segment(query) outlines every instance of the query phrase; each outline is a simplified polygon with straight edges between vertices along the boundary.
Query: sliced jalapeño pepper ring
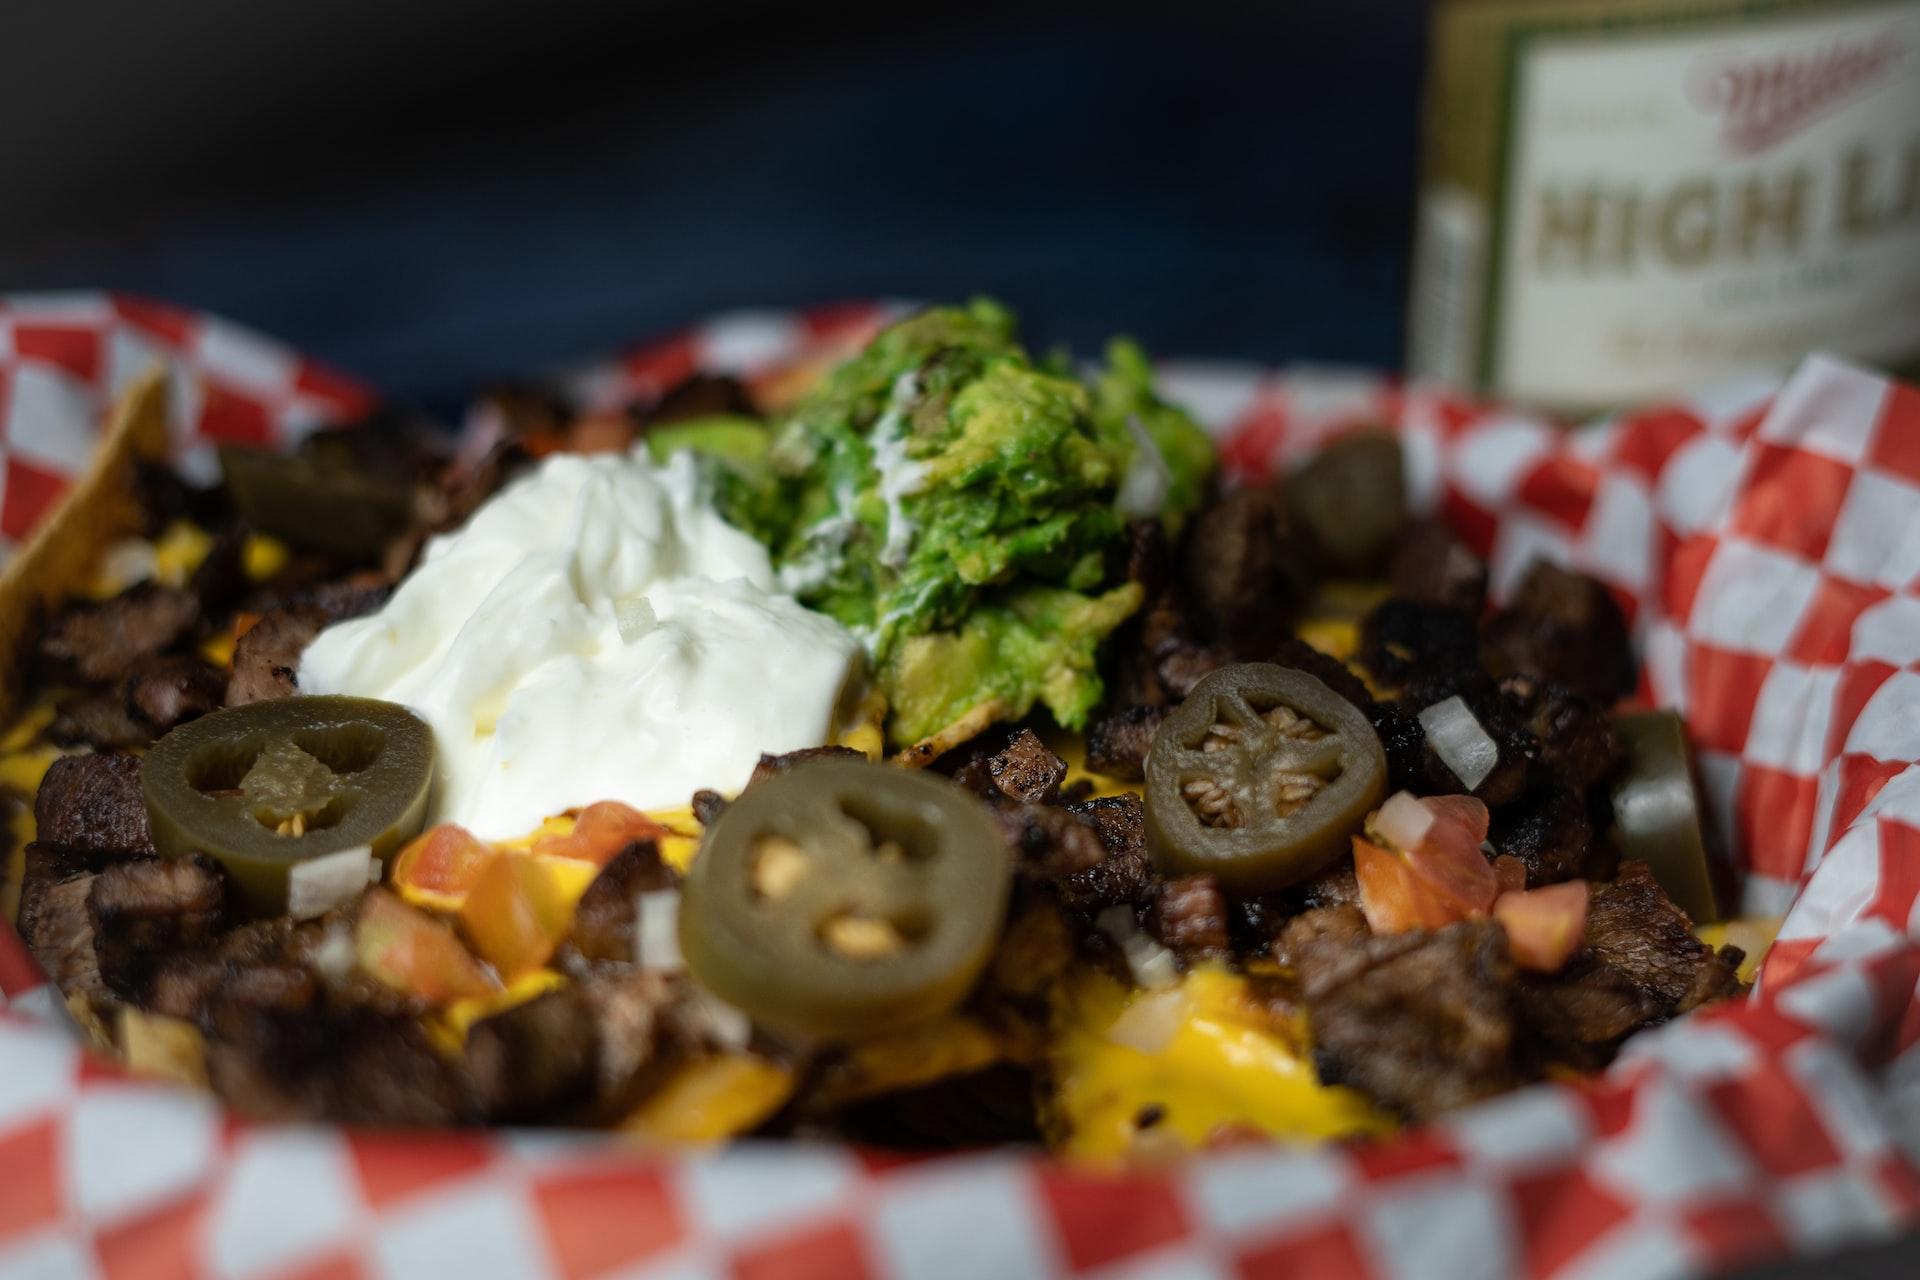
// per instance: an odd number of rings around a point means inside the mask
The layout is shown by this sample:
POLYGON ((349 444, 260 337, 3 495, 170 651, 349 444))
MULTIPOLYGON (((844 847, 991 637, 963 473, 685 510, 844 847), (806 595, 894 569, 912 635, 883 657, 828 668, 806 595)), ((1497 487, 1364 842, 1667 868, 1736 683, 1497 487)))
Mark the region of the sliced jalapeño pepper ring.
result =
POLYGON ((161 738, 143 759, 142 784, 155 846, 165 856, 204 853, 223 864, 241 901, 255 913, 274 914, 287 910, 288 878, 294 867, 310 859, 365 845, 382 859, 422 828, 432 779, 433 750, 431 729, 404 707, 379 700, 330 695, 290 697, 221 710, 182 725, 161 738))
POLYGON ((1004 924, 1012 861, 984 805, 954 784, 926 774, 865 762, 827 761, 803 765, 748 789, 725 809, 708 832, 682 891, 678 936, 691 975, 716 995, 771 1028, 809 1038, 848 1040, 877 1035, 938 1016, 962 1000, 989 959, 1004 924))
POLYGON ((1624 750, 1626 761, 1612 793, 1616 840, 1623 858, 1644 861, 1671 898, 1697 925, 1721 920, 1714 870, 1704 841, 1701 803, 1695 783, 1684 719, 1672 710, 1656 710, 1616 716, 1612 724, 1624 750))
POLYGON ((269 450, 229 446, 218 451, 223 473, 234 506, 253 528, 300 548, 357 559, 373 559, 405 526, 412 513, 412 497, 406 487, 355 468, 349 462, 327 455, 324 437, 302 454, 281 454, 269 450))
POLYGON ((1286 887, 1316 874, 1349 847, 1349 838, 1384 795, 1387 767, 1381 743, 1362 711, 1310 674, 1271 664, 1238 664, 1209 673, 1157 731, 1145 763, 1145 813, 1150 852, 1167 875, 1211 874, 1232 891, 1263 892, 1286 887))

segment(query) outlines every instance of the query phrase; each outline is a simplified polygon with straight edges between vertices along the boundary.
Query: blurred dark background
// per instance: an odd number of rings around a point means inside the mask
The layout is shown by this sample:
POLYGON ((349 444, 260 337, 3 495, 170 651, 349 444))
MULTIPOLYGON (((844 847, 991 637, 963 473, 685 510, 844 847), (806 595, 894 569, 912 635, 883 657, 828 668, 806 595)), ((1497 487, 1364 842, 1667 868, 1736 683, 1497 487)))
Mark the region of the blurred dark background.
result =
POLYGON ((0 105, 12 157, 0 215, 0 290, 106 286, 158 296, 241 319, 401 393, 444 402, 480 378, 531 370, 673 328, 721 307, 793 305, 853 296, 943 297, 990 291, 1020 307, 1031 338, 1091 349, 1115 329, 1136 333, 1160 353, 1398 363, 1426 16, 1424 0, 1350 0, 1342 4, 1163 4, 784 7, 715 0, 693 5, 333 1, 323 6, 177 0, 168 4, 11 6, 0 105))

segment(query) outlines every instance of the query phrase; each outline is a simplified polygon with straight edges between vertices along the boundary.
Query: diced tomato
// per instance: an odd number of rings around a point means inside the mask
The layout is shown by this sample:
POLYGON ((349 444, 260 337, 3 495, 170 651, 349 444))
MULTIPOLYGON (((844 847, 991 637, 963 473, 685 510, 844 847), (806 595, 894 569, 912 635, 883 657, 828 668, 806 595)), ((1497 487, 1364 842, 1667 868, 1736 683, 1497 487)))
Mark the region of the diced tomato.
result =
POLYGON ((1500 855, 1492 860, 1499 891, 1503 893, 1524 890, 1527 882, 1527 866, 1520 858, 1509 855, 1500 855))
POLYGON ((535 843, 532 850, 535 854, 591 862, 601 867, 636 840, 657 839, 667 834, 667 829, 632 807, 616 801, 603 801, 588 806, 580 812, 569 835, 543 837, 535 843))
POLYGON ((1416 875, 1408 858, 1357 836, 1353 838, 1354 859, 1362 910, 1371 929, 1377 933, 1392 933, 1418 929, 1438 929, 1460 918, 1416 875))
POLYGON ((486 995, 499 989, 499 983, 485 971, 450 928, 383 889, 374 888, 363 899, 356 924, 354 938, 356 960, 361 969, 384 984, 435 1003, 486 995))
MULTIPOLYGON (((1414 847, 1400 851, 1376 839, 1355 839, 1356 872, 1360 881, 1362 905, 1375 932, 1442 927, 1448 923, 1487 915, 1500 888, 1494 871, 1481 848, 1489 822, 1486 805, 1469 796, 1442 796, 1418 801, 1434 816, 1414 847)), ((1404 794, 1389 802, 1405 804, 1404 794)))
POLYGON ((1446 839, 1470 845, 1477 849, 1487 838, 1490 825, 1490 814, 1486 805, 1477 798, 1466 795, 1425 796, 1421 801, 1436 817, 1436 829, 1428 833, 1428 840, 1446 839))
POLYGON ((406 845, 394 860, 390 878, 396 890, 414 903, 450 911, 456 910, 486 868, 495 859, 503 855, 457 824, 445 823, 432 828, 406 845))
POLYGON ((1584 935, 1590 896, 1589 885, 1584 881, 1569 881, 1532 890, 1503 893, 1493 905, 1493 915, 1507 931, 1510 951, 1517 967, 1542 972, 1554 972, 1561 968, 1579 946, 1584 935))
POLYGON ((569 931, 579 894, 573 890, 578 878, 562 874, 544 858, 508 854, 489 862, 458 911, 464 934, 476 952, 509 980, 545 964, 569 931))

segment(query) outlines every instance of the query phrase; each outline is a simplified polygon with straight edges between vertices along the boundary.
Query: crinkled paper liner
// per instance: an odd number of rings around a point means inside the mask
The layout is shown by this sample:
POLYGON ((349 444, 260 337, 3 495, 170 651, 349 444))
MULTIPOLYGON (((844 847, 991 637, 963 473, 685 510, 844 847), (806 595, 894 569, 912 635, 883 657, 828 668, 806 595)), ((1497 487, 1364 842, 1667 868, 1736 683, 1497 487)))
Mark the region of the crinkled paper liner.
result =
MULTIPOLYGON (((1817 357, 1784 384, 1756 384, 1562 433, 1545 420, 1376 377, 1189 363, 1166 367, 1166 390, 1205 420, 1235 471, 1256 476, 1352 425, 1391 421, 1404 433, 1417 502, 1442 512, 1489 556, 1497 592, 1539 554, 1567 561, 1608 581, 1633 613, 1649 697, 1688 715, 1715 818, 1743 855, 1749 912, 1791 911, 1754 997, 1639 1036, 1600 1079, 1526 1089, 1370 1147, 1239 1149, 1198 1156, 1164 1175, 1103 1176, 1009 1151, 908 1161, 831 1147, 751 1145, 671 1158, 642 1156, 602 1138, 540 1134, 387 1135, 243 1123, 203 1096, 129 1079, 82 1053, 14 933, 0 935, 0 1275, 223 1276, 501 1275, 1014 1277, 1065 1274, 1216 1276, 1659 1276, 1704 1273, 1749 1258, 1892 1235, 1920 1218, 1920 548, 1920 391, 1817 357)), ((13 545, 35 526, 86 460, 109 397, 158 360, 173 371, 173 440, 183 467, 204 473, 211 441, 281 444, 367 408, 370 391, 230 323, 134 299, 88 294, 0 302, 0 534, 13 545)), ((574 385, 589 402, 612 404, 701 368, 762 379, 849 348, 896 308, 862 304, 806 312, 735 314, 589 370, 574 385)))

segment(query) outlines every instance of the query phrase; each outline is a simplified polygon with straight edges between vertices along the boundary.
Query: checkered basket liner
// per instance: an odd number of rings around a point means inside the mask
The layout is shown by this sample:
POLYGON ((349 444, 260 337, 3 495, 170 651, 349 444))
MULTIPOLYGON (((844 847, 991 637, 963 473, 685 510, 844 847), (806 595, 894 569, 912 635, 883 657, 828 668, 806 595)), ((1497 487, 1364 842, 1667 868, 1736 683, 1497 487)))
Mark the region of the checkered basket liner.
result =
MULTIPOLYGON (((1688 715, 1714 815, 1742 854, 1750 912, 1790 910, 1755 997, 1640 1035, 1599 1079, 1526 1089, 1373 1145, 1224 1149, 1156 1173, 1092 1173, 1014 1151, 906 1160, 832 1147, 752 1145, 671 1157, 636 1152, 599 1137, 548 1133, 386 1134, 252 1124, 223 1113, 210 1098, 128 1078, 82 1052, 15 934, 0 934, 0 1276, 238 1276, 1029 1277, 1660 1277, 1708 1273, 1753 1258, 1883 1237, 1920 1226, 1920 544, 1920 391, 1817 357, 1784 384, 1759 383, 1565 432, 1544 419, 1375 376, 1192 363, 1166 365, 1165 388, 1204 419, 1236 474, 1257 477, 1356 425, 1390 422, 1404 434, 1416 502, 1446 515, 1490 559, 1496 591, 1509 590, 1535 555, 1570 562, 1610 583, 1634 618, 1648 696, 1688 715)), ((232 324, 140 300, 91 293, 0 302, 0 538, 24 538, 84 461, 110 397, 156 359, 172 367, 174 436, 183 468, 205 471, 211 441, 284 444, 372 405, 371 391, 232 324)), ((613 405, 701 368, 761 378, 850 349, 898 308, 862 303, 799 313, 733 314, 587 369, 573 385, 590 404, 613 405)))

